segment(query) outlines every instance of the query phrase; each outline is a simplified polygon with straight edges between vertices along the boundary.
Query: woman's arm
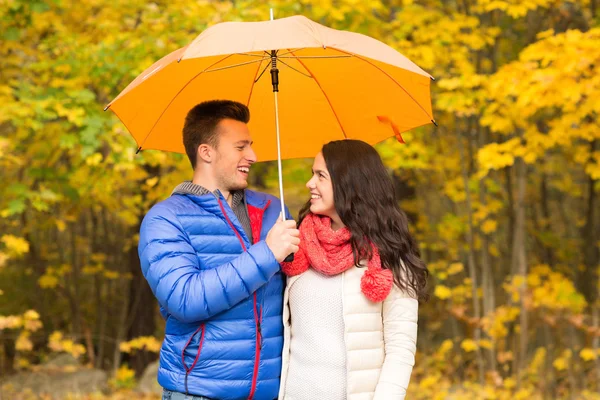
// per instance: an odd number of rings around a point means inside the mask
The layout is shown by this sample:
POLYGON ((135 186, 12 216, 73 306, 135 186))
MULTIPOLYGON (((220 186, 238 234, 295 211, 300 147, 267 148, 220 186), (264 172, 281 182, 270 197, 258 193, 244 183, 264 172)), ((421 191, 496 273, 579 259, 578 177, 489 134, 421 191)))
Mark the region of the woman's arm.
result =
POLYGON ((415 360, 417 331, 418 309, 418 301, 394 285, 390 294, 383 304, 383 325, 385 357, 382 369, 375 393, 374 400, 404 400, 415 360))

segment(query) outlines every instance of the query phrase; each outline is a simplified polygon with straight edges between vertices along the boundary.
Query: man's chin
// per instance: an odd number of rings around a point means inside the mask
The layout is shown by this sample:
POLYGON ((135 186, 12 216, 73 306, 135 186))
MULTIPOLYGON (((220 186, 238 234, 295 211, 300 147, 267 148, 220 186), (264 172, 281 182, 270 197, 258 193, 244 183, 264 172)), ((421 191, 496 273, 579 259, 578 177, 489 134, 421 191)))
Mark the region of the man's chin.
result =
POLYGON ((243 190, 247 188, 248 186, 248 182, 246 181, 242 182, 239 182, 234 185, 231 186, 229 190, 232 191, 243 190))

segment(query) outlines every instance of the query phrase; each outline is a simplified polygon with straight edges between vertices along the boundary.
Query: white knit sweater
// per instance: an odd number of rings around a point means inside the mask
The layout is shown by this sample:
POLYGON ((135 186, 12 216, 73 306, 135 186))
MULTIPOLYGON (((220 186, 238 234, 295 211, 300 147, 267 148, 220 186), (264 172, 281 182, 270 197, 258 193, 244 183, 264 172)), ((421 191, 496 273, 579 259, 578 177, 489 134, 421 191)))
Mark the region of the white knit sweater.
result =
POLYGON ((289 291, 289 307, 292 315, 289 372, 286 384, 285 399, 292 400, 332 399, 339 400, 346 400, 346 350, 344 342, 344 324, 342 308, 342 275, 327 277, 311 268, 301 275, 289 291))
MULTIPOLYGON (((360 291, 360 280, 366 269, 354 267, 341 274, 343 287, 342 308, 344 327, 344 342, 346 353, 346 400, 404 400, 410 379, 416 350, 418 303, 416 299, 394 286, 391 293, 383 302, 375 303, 368 300, 360 291)), ((279 398, 288 400, 285 394, 290 362, 291 326, 289 321, 295 317, 290 315, 290 291, 302 275, 288 278, 284 298, 283 320, 284 326, 284 345, 282 357, 282 368, 279 398)), ((310 330, 315 327, 305 327, 310 330)))

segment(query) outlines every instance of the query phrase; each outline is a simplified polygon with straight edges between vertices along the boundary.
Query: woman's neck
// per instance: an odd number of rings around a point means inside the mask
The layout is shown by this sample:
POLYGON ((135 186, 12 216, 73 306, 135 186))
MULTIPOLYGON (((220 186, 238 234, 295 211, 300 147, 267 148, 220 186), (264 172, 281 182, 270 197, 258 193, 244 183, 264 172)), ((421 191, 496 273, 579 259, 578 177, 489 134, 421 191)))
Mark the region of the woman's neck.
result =
POLYGON ((330 217, 331 219, 331 229, 334 231, 336 231, 345 227, 345 226, 341 220, 341 218, 336 214, 330 217))

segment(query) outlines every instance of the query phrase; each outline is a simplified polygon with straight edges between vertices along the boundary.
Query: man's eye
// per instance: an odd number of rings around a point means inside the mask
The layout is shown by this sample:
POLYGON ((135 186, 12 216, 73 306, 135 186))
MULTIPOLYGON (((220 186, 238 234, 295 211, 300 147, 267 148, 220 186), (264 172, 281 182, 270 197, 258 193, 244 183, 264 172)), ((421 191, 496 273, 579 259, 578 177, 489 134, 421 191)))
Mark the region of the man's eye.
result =
POLYGON ((241 151, 244 150, 245 147, 243 146, 240 146, 236 147, 236 148, 241 151))

